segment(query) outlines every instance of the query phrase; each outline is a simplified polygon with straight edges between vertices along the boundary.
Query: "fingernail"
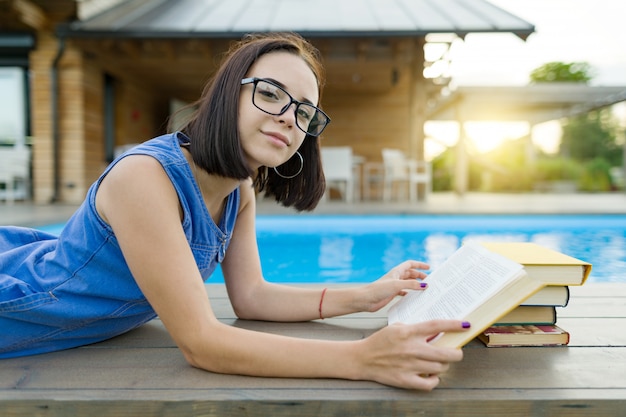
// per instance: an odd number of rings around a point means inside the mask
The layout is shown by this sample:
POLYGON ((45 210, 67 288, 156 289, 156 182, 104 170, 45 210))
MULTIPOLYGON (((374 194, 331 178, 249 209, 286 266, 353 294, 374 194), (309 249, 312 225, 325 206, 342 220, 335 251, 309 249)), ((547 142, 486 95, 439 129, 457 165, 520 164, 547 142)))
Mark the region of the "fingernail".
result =
POLYGON ((421 288, 425 288, 429 285, 427 283, 423 282, 421 282, 420 285, 421 288))
POLYGON ((469 322, 465 321, 463 322, 462 323, 462 328, 467 329, 471 327, 471 324, 469 322))

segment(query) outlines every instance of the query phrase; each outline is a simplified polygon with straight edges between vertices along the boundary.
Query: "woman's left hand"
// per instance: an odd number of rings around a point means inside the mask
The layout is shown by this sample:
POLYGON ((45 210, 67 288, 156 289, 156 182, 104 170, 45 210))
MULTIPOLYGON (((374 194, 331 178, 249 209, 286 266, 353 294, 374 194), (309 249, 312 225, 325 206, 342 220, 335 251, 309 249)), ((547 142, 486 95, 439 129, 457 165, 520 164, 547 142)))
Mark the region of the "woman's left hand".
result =
POLYGON ((393 268, 379 279, 363 287, 365 297, 362 311, 375 312, 382 308, 392 301, 396 296, 405 294, 407 290, 423 290, 427 288, 425 284, 420 281, 428 275, 422 271, 429 269, 429 265, 418 261, 408 260, 400 264, 393 268))

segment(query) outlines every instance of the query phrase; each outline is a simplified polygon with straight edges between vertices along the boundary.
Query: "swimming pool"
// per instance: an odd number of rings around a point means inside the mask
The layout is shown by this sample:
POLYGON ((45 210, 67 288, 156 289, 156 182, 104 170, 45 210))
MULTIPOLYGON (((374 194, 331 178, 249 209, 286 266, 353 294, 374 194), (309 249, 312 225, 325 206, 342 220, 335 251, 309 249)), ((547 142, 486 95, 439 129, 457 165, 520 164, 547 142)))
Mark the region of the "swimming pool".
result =
MULTIPOLYGON (((257 219, 257 237, 264 274, 267 280, 275 282, 333 282, 338 283, 371 282, 405 259, 425 260, 434 269, 466 241, 527 241, 537 243, 591 263, 593 268, 588 282, 626 282, 626 215, 375 215, 290 215, 286 216, 260 215, 257 219)), ((218 269, 209 282, 223 282, 223 276, 218 269)), ((42 229, 59 233, 60 226, 42 229)))

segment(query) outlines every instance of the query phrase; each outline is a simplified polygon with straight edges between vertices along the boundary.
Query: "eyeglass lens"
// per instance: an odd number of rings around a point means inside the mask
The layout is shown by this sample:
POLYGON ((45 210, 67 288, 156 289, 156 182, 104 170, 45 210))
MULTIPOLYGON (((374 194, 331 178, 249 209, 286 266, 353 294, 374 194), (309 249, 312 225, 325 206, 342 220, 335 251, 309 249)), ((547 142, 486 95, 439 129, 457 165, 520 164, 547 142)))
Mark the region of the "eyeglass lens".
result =
POLYGON ((296 101, 284 90, 278 86, 263 80, 257 80, 254 91, 253 98, 253 104, 261 110, 270 114, 277 115, 283 114, 291 105, 292 103, 296 103, 295 113, 297 126, 306 133, 313 136, 318 136, 323 131, 329 120, 327 116, 316 107, 310 104, 296 101))

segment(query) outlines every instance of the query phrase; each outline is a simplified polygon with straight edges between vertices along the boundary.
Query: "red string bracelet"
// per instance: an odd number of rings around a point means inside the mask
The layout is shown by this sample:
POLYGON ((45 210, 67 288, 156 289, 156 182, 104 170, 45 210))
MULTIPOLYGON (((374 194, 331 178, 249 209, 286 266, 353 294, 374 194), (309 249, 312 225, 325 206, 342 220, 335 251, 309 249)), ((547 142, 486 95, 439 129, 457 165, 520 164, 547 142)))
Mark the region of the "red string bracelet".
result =
POLYGON ((324 288, 322 291, 320 301, 318 311, 319 309, 319 318, 323 320, 324 318, 322 312, 322 307, 325 294, 328 288, 324 288))

